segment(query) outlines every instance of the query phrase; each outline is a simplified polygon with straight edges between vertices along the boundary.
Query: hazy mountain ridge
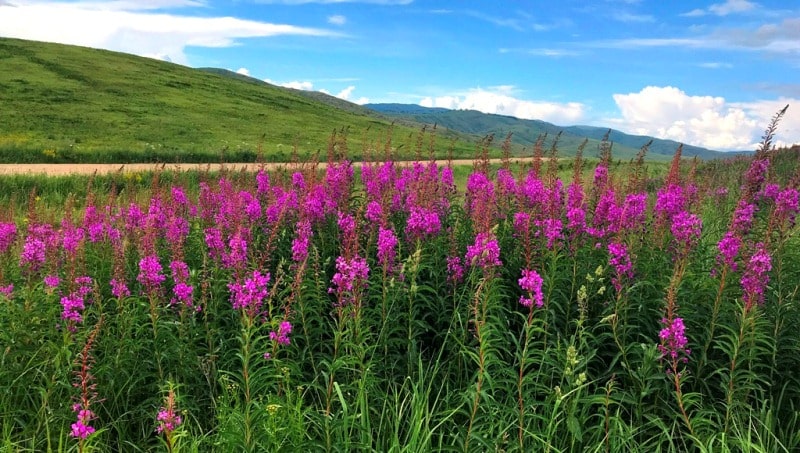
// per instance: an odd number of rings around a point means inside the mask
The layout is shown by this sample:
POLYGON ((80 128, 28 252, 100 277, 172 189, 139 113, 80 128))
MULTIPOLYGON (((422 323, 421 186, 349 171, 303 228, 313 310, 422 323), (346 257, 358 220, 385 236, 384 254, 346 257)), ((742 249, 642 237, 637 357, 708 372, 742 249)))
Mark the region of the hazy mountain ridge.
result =
MULTIPOLYGON (((513 142, 528 145, 533 144, 542 133, 552 137, 562 131, 559 148, 569 154, 569 149, 586 139, 599 140, 611 129, 609 139, 613 142, 616 157, 626 157, 633 149, 634 153, 651 140, 649 151, 650 156, 672 156, 680 143, 672 140, 659 139, 654 137, 627 134, 615 129, 582 125, 570 126, 560 126, 540 120, 527 120, 505 115, 488 114, 472 110, 453 110, 441 108, 430 108, 412 104, 378 103, 364 106, 391 117, 405 118, 428 124, 435 124, 458 131, 482 135, 493 133, 502 138, 509 132, 513 133, 513 142)), ((703 159, 708 159, 729 157, 735 153, 718 151, 690 145, 684 145, 682 155, 686 157, 696 156, 703 159)))

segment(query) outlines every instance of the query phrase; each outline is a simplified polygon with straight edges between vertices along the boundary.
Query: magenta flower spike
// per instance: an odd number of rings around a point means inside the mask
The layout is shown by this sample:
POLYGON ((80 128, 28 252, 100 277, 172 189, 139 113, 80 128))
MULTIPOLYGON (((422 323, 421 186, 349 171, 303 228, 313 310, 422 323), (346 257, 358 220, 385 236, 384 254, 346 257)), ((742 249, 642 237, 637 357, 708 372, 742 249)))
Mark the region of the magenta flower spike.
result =
POLYGON ((544 303, 544 298, 542 290, 543 281, 542 277, 534 270, 524 269, 522 271, 522 277, 518 280, 518 284, 527 294, 520 297, 519 303, 525 307, 530 308, 534 306, 541 309, 544 303))

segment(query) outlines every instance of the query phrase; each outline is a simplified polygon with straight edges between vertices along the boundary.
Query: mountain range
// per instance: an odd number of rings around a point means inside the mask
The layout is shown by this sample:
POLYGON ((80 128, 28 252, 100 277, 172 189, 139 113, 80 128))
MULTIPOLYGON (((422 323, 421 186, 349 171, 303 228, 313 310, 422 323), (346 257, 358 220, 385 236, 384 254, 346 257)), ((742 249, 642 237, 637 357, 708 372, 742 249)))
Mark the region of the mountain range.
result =
MULTIPOLYGON (((627 134, 618 130, 600 127, 578 125, 574 126, 559 126, 540 120, 521 119, 510 116, 483 113, 473 110, 453 110, 442 108, 430 108, 412 104, 378 103, 364 106, 393 118, 428 124, 436 124, 443 127, 461 132, 480 135, 494 134, 501 137, 512 132, 514 142, 531 147, 543 133, 552 138, 560 132, 559 148, 565 150, 575 150, 580 143, 587 138, 593 141, 600 141, 607 133, 614 146, 615 157, 628 157, 652 140, 647 152, 650 157, 672 157, 680 143, 674 141, 645 136, 627 134)), ((710 159, 728 156, 732 154, 684 144, 682 151, 683 156, 710 159)))

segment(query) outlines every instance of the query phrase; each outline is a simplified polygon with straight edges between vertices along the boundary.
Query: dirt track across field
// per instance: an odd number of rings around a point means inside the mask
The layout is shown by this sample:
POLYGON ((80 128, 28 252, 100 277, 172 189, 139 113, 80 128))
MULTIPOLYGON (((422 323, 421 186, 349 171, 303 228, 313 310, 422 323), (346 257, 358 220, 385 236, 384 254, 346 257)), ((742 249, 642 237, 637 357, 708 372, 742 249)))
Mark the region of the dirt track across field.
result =
MULTIPOLYGON (((289 168, 293 166, 303 164, 277 163, 258 164, 254 163, 196 164, 156 164, 138 163, 136 164, 0 164, 0 175, 24 174, 37 175, 48 175, 53 176, 73 174, 77 175, 106 174, 118 172, 143 172, 160 170, 177 171, 218 171, 222 168, 231 171, 256 171, 262 167, 271 170, 282 168, 289 168)), ((452 160, 452 165, 472 165, 475 160, 467 159, 452 160)), ((531 161, 531 158, 511 158, 511 162, 520 162, 531 161)), ((491 164, 500 164, 503 159, 490 159, 491 164)), ((397 161, 397 165, 410 165, 409 161, 397 161)), ((440 165, 447 164, 445 160, 437 161, 440 165)), ((352 164, 357 167, 361 165, 360 161, 352 164)), ((319 163, 320 168, 324 168, 326 163, 319 163)))

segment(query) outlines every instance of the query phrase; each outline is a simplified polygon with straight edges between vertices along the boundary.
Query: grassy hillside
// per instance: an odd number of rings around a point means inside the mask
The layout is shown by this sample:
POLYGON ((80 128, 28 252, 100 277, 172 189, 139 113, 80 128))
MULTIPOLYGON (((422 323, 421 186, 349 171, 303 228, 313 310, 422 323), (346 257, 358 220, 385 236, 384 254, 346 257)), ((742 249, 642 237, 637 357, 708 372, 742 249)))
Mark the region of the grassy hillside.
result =
MULTIPOLYGON (((326 150, 332 131, 347 129, 351 158, 361 153, 366 142, 382 149, 392 121, 357 106, 346 109, 253 79, 212 72, 115 52, 64 45, 0 38, 0 162, 97 162, 254 160, 260 142, 267 160, 280 161, 290 158, 293 145, 297 145, 301 156, 326 150)), ((413 150, 419 128, 397 126, 393 131, 393 144, 402 150, 413 150)), ((461 134, 455 144, 456 155, 474 155, 475 138, 461 134)), ((440 140, 439 147, 443 155, 450 144, 450 140, 440 140)))
MULTIPOLYGON (((588 150, 595 150, 600 140, 608 132, 607 128, 584 126, 563 127, 539 120, 527 120, 503 115, 487 114, 472 110, 453 110, 438 108, 427 108, 414 105, 400 104, 368 104, 367 107, 391 117, 408 119, 413 121, 431 124, 435 123, 452 130, 481 135, 492 133, 503 136, 509 132, 513 133, 514 142, 529 146, 535 142, 540 135, 545 133, 552 137, 562 131, 559 147, 563 155, 571 155, 584 139, 589 138, 588 150)), ((614 158, 627 159, 632 158, 644 144, 651 140, 648 157, 654 160, 670 159, 679 145, 676 141, 656 139, 651 137, 629 135, 617 130, 612 130, 609 138, 614 144, 614 158)), ((684 146, 683 155, 687 157, 697 156, 704 159, 730 156, 727 154, 693 146, 684 146)))

